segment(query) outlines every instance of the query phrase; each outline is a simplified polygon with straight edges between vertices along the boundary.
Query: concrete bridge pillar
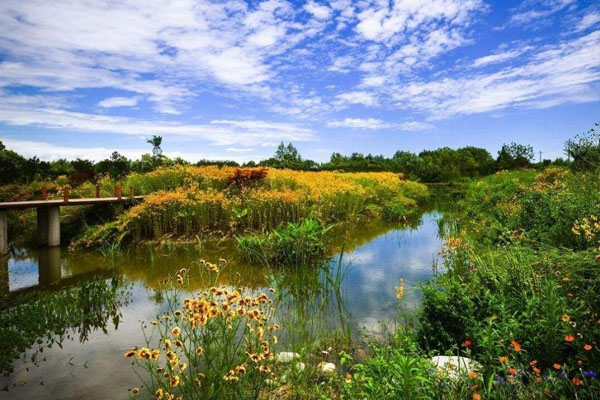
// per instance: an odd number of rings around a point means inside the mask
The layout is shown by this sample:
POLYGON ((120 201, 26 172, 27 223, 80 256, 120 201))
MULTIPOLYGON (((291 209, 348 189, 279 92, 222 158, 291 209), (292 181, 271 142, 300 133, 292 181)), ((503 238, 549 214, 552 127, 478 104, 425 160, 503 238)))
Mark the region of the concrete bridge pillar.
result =
POLYGON ((37 213, 38 245, 47 245, 50 247, 60 246, 60 206, 52 206, 50 207, 37 207, 37 213))
POLYGON ((0 210, 0 256, 8 254, 8 219, 7 212, 0 210))

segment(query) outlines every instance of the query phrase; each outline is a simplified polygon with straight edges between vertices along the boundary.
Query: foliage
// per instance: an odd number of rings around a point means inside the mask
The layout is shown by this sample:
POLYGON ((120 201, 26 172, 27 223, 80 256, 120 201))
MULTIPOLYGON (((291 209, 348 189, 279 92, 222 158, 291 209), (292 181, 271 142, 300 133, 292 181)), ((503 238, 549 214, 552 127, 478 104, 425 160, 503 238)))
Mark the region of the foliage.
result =
POLYGON ((317 220, 308 219, 298 223, 290 223, 281 226, 267 234, 250 233, 237 238, 238 247, 243 257, 252 262, 262 262, 271 265, 311 265, 317 263, 325 258, 326 240, 326 235, 330 227, 321 225, 317 220))
POLYGON ((496 165, 496 170, 508 170, 529 167, 534 157, 533 146, 523 145, 512 142, 509 144, 504 144, 498 154, 496 165))
MULTIPOLYGON (((402 179, 395 173, 362 173, 310 172, 270 169, 266 172, 263 168, 246 169, 207 167, 175 166, 161 169, 145 174, 131 174, 123 186, 133 186, 136 193, 149 194, 144 202, 126 211, 118 220, 119 231, 128 234, 130 240, 155 239, 167 235, 192 236, 200 232, 215 231, 238 233, 249 229, 269 231, 287 222, 298 222, 304 219, 317 219, 326 223, 341 221, 354 221, 369 214, 367 206, 372 205, 391 207, 398 203, 394 216, 397 220, 404 211, 408 214, 416 208, 416 202, 424 198, 427 190, 424 185, 402 179), (224 190, 234 185, 237 190, 224 190)), ((98 243, 100 237, 91 232, 80 243, 88 245, 98 243)))
MULTIPOLYGON (((579 171, 592 171, 600 168, 600 132, 598 132, 592 128, 588 132, 568 141, 565 146, 565 151, 569 157, 573 158, 573 169, 579 171)), ((600 128, 600 122, 596 122, 595 126, 600 128)))
POLYGON ((451 348, 482 363, 484 380, 490 383, 486 397, 499 398, 503 395, 518 398, 534 398, 536 392, 547 398, 573 397, 596 398, 600 395, 600 383, 596 377, 600 364, 600 303, 597 294, 600 289, 600 247, 600 195, 596 189, 599 181, 597 173, 574 174, 565 169, 550 168, 540 173, 529 171, 502 172, 470 185, 460 207, 464 211, 446 219, 447 239, 444 254, 446 272, 425 286, 418 335, 423 348, 444 353, 451 348))

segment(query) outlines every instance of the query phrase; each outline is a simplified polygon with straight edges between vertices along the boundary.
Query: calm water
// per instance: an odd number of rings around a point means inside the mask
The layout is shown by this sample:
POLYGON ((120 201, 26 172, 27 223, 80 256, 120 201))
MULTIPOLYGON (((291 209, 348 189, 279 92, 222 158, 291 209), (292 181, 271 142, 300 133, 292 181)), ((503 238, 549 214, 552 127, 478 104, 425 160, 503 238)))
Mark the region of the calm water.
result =
MULTIPOLYGON (((293 327, 284 333, 281 350, 293 349, 324 333, 337 332, 340 336, 359 341, 380 331, 381 323, 392 324, 398 312, 398 302, 395 296, 395 288, 403 278, 406 286, 404 309, 418 306, 420 295, 417 284, 433 277, 441 245, 437 225, 438 213, 431 211, 410 227, 386 224, 378 222, 347 229, 339 228, 334 233, 333 246, 336 251, 328 266, 290 270, 274 270, 237 261, 237 254, 231 242, 174 249, 158 246, 146 247, 121 257, 107 258, 95 253, 69 253, 63 249, 48 249, 41 251, 20 251, 8 258, 0 259, 0 289, 12 299, 17 299, 35 288, 43 290, 46 296, 60 296, 79 282, 96 280, 105 284, 99 288, 107 293, 95 293, 87 306, 97 311, 93 319, 75 322, 65 329, 61 346, 54 345, 41 353, 30 350, 26 356, 37 354, 38 365, 18 360, 14 362, 15 370, 10 376, 0 378, 0 387, 8 386, 9 392, 0 392, 1 399, 59 398, 63 399, 82 398, 112 399, 127 398, 127 389, 138 383, 129 363, 123 360, 122 354, 130 346, 143 343, 139 322, 153 319, 163 305, 159 284, 161 279, 183 267, 196 268, 195 261, 201 257, 214 262, 220 257, 232 260, 222 276, 222 285, 234 282, 250 290, 275 287, 280 297, 276 318, 285 326, 293 327)), ((79 302, 67 301, 61 312, 68 316, 76 315, 70 307, 78 307, 79 302)), ((191 290, 207 287, 205 282, 199 279, 191 281, 191 290)))

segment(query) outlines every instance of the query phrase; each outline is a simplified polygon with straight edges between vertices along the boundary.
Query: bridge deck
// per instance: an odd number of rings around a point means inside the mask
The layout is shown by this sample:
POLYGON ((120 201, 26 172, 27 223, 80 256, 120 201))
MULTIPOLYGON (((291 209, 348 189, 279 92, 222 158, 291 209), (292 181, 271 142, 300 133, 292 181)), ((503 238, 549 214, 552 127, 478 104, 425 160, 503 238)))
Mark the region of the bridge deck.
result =
POLYGON ((124 196, 120 198, 116 197, 94 198, 73 198, 66 201, 61 199, 51 200, 19 201, 17 202, 0 202, 0 210, 33 208, 59 206, 61 207, 66 206, 76 206, 96 204, 105 204, 125 202, 132 200, 143 200, 145 196, 134 196, 133 198, 124 196))

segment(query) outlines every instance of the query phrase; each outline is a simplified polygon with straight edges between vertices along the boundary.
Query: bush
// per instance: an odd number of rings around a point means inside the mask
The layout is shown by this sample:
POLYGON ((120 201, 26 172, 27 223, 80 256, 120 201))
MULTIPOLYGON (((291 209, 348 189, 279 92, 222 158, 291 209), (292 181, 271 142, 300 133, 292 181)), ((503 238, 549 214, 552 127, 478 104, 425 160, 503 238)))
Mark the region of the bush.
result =
POLYGON ((309 265, 321 261, 325 258, 326 240, 326 235, 330 228, 313 219, 309 219, 298 223, 288 223, 267 234, 248 234, 237 238, 238 248, 244 258, 248 261, 265 263, 271 265, 309 265))

